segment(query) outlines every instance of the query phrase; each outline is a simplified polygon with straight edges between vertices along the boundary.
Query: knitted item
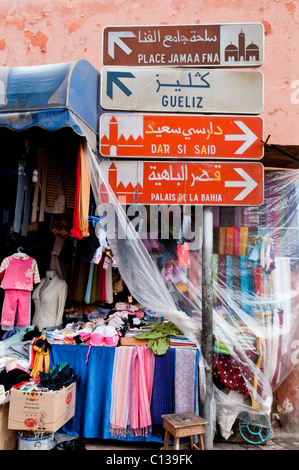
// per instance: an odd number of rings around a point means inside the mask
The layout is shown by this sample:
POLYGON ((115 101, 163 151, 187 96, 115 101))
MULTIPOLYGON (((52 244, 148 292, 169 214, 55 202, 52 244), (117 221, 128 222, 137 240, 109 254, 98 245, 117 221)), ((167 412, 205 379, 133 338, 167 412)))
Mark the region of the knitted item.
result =
POLYGON ((43 335, 36 339, 32 347, 35 354, 34 362, 32 370, 30 375, 33 377, 37 377, 42 372, 48 373, 50 365, 49 348, 51 345, 46 341, 46 337, 43 335))

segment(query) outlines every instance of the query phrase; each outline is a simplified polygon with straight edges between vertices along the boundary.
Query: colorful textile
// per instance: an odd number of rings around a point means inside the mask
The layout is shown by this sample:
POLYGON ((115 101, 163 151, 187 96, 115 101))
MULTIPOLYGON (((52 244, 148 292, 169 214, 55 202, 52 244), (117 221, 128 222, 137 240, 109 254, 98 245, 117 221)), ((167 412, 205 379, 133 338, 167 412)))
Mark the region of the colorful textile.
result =
POLYGON ((4 271, 4 276, 0 286, 4 289, 12 289, 25 290, 29 291, 33 290, 33 284, 36 284, 40 282, 40 277, 38 268, 36 260, 26 255, 22 257, 15 254, 4 259, 1 264, 0 269, 0 273, 4 271))
POLYGON ((233 254, 237 256, 239 255, 239 249, 240 233, 240 229, 239 227, 235 227, 234 232, 234 247, 233 254))
POLYGON ((175 413, 194 412, 195 402, 195 386, 196 364, 196 349, 181 349, 177 348, 175 351, 175 413))
POLYGON ((17 316, 17 326, 22 326, 22 327, 30 325, 31 303, 31 292, 27 290, 11 289, 6 289, 4 299, 2 310, 1 322, 0 323, 4 330, 6 327, 12 328, 15 323, 15 316, 17 316))
POLYGON ((42 372, 48 373, 50 366, 50 360, 49 349, 51 346, 47 341, 45 336, 41 335, 39 338, 35 338, 32 345, 32 349, 34 352, 34 361, 31 373, 29 374, 33 377, 38 377, 41 371, 42 372))
MULTIPOLYGON (((247 397, 251 394, 247 387, 246 382, 247 381, 252 384, 253 382, 253 374, 249 367, 242 364, 231 356, 222 354, 214 354, 214 361, 213 376, 215 381, 230 389, 238 392, 247 397)), ((255 360, 255 355, 251 352, 247 352, 247 354, 251 360, 255 360)))
POLYGON ((234 227, 227 227, 226 230, 226 235, 225 250, 225 254, 228 255, 233 255, 234 253, 234 227))
POLYGON ((72 235, 80 240, 84 237, 89 237, 89 229, 88 216, 90 197, 90 180, 87 166, 85 153, 82 145, 80 143, 78 151, 76 173, 76 180, 75 201, 73 218, 73 222, 72 235))
POLYGON ((173 336, 182 334, 180 330, 171 322, 161 323, 156 324, 152 327, 150 331, 146 331, 135 336, 138 339, 148 339, 148 343, 147 345, 148 349, 152 350, 155 355, 160 355, 165 354, 169 346, 169 336, 173 334, 173 336))
POLYGON ((226 227, 220 227, 219 230, 219 255, 223 255, 225 254, 226 236, 226 227))
POLYGON ((111 400, 110 423, 110 432, 112 436, 125 436, 127 432, 129 412, 129 386, 131 365, 135 347, 125 346, 120 348, 116 348, 115 353, 113 370, 112 381, 111 400))
POLYGON ((149 432, 151 431, 152 419, 151 421, 150 405, 153 382, 155 361, 154 354, 144 345, 135 348, 132 360, 132 370, 130 386, 130 399, 129 432, 135 436, 143 436, 147 437, 149 432))
POLYGON ((239 255, 242 256, 242 255, 245 256, 248 242, 248 227, 240 227, 239 247, 239 255))
POLYGON ((78 152, 76 170, 76 177, 75 198, 74 206, 73 219, 73 227, 71 230, 72 235, 76 238, 80 240, 83 238, 83 237, 81 233, 79 221, 79 210, 80 192, 81 166, 80 149, 79 147, 78 152))
POLYGON ((164 437, 164 431, 162 428, 163 420, 162 415, 174 413, 174 387, 175 365, 175 348, 169 348, 165 354, 160 356, 155 356, 155 365, 153 386, 151 404, 151 410, 153 433, 158 434, 162 432, 164 437))
POLYGON ((82 144, 80 146, 81 173, 80 182, 79 212, 79 224, 81 233, 83 237, 89 237, 89 225, 88 218, 89 214, 90 196, 90 180, 89 173, 86 160, 86 156, 85 151, 82 144))
POLYGON ((113 370, 111 400, 110 423, 110 432, 113 437, 124 437, 128 432, 134 436, 147 436, 151 430, 152 420, 151 422, 150 403, 153 384, 155 360, 152 352, 148 350, 146 345, 134 347, 121 347, 116 350, 113 370))

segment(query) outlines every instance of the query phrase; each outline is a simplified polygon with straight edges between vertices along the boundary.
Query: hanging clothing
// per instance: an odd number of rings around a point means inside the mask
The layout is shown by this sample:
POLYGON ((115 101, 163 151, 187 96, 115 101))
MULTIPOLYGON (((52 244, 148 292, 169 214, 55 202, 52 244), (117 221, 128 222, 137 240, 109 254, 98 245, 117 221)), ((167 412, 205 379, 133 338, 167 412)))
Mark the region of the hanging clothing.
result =
POLYGON ((113 262, 111 258, 108 258, 108 261, 107 266, 105 270, 106 274, 105 279, 105 297, 106 303, 111 304, 113 303, 113 285, 112 268, 112 264, 113 262))
POLYGON ((175 413, 194 412, 196 400, 195 394, 196 390, 196 361, 197 349, 185 349, 175 348, 175 384, 174 388, 175 392, 175 413))
POLYGON ((37 211, 39 205, 39 222, 44 221, 44 215, 46 200, 46 195, 47 175, 50 156, 48 148, 37 149, 36 155, 37 169, 37 180, 35 184, 34 194, 33 201, 31 219, 32 224, 37 221, 37 211))
POLYGON ((226 227, 226 235, 225 250, 225 254, 228 255, 233 255, 234 253, 234 227, 226 227))
POLYGON ((77 157, 76 172, 76 176, 75 197, 74 203, 73 222, 73 227, 71 230, 72 235, 76 238, 80 240, 83 238, 83 237, 80 230, 79 221, 79 211, 80 189, 80 183, 81 165, 80 152, 80 148, 79 148, 77 157))
POLYGON ((65 195, 65 210, 74 208, 75 193, 76 173, 72 159, 66 157, 66 156, 54 151, 49 162, 47 176, 46 201, 46 211, 50 208, 54 207, 58 197, 60 184, 62 183, 64 195, 65 195))
POLYGON ((128 433, 135 436, 147 436, 151 429, 152 421, 151 419, 150 406, 154 375, 155 365, 155 359, 153 353, 144 346, 130 347, 132 346, 125 346, 116 349, 113 369, 110 416, 110 432, 112 436, 124 436, 128 433))
POLYGON ((22 232, 22 236, 27 236, 28 232, 28 228, 30 212, 31 194, 31 173, 29 170, 25 155, 22 155, 19 160, 18 169, 18 173, 17 192, 15 209, 14 232, 19 233, 23 214, 22 232))
POLYGON ((40 332, 44 328, 61 325, 67 295, 68 287, 66 281, 59 278, 57 273, 46 286, 47 278, 43 278, 40 283, 34 291, 32 296, 35 306, 35 312, 32 324, 36 326, 40 332))
POLYGON ((24 327, 30 325, 31 315, 31 292, 33 289, 33 284, 40 282, 40 278, 36 260, 26 255, 21 257, 16 254, 8 257, 3 260, 0 267, 0 274, 4 272, 3 278, 0 286, 5 290, 1 321, 2 329, 12 329, 14 326, 16 314, 17 316, 17 326, 24 327))
POLYGON ((6 289, 4 299, 2 311, 1 324, 4 329, 9 328, 9 329, 14 326, 16 313, 17 313, 17 326, 22 327, 28 326, 30 324, 31 310, 31 292, 26 290, 10 289, 6 289))
POLYGON ((75 201, 73 219, 73 227, 71 231, 73 236, 79 239, 89 236, 89 225, 88 218, 89 214, 90 192, 90 181, 85 152, 82 143, 80 143, 78 151, 76 173, 76 180, 75 201))
POLYGON ((150 410, 150 405, 152 392, 155 364, 155 356, 145 345, 134 348, 134 353, 132 359, 132 367, 130 385, 130 396, 131 400, 130 409, 130 413, 129 432, 134 436, 142 436, 147 437, 149 432, 151 431, 152 422, 150 410))
POLYGON ((4 289, 14 289, 25 290, 29 291, 33 290, 33 284, 36 284, 40 282, 40 278, 37 264, 36 260, 32 258, 27 255, 21 257, 16 254, 10 256, 5 258, 2 262, 0 266, 0 273, 4 271, 4 276, 0 286, 4 289))

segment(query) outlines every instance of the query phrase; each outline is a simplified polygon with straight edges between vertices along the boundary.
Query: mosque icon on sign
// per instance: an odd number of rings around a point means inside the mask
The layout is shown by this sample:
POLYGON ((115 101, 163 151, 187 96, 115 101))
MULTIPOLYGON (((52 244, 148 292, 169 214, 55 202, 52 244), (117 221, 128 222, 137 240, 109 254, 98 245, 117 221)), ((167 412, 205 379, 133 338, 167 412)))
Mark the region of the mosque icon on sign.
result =
POLYGON ((245 35, 242 30, 238 35, 238 47, 231 42, 224 50, 224 58, 225 62, 251 62, 260 60, 260 51, 258 46, 252 42, 245 48, 245 35))

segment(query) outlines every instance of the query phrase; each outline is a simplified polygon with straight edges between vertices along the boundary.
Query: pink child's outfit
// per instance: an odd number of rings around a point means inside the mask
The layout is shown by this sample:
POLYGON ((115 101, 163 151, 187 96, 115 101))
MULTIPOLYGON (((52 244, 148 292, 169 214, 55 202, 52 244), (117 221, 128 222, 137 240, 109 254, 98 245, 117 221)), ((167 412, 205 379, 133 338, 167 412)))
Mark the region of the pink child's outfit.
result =
POLYGON ((31 292, 33 289, 33 285, 40 282, 40 277, 36 260, 26 255, 25 256, 11 255, 3 260, 0 267, 0 273, 4 272, 4 276, 2 280, 1 286, 5 291, 4 303, 3 304, 1 321, 0 323, 3 329, 10 329, 14 327, 16 313, 18 313, 17 318, 17 326, 24 327, 30 325, 31 299, 31 292))

